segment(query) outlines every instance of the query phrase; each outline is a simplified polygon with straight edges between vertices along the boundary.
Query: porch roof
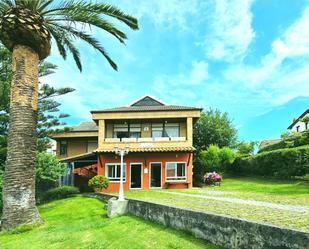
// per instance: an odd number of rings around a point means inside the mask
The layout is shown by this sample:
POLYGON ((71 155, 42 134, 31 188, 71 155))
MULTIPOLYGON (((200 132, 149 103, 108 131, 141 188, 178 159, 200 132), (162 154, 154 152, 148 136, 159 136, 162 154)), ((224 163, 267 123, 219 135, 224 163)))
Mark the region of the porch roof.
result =
POLYGON ((58 160, 63 163, 73 163, 74 161, 74 167, 77 168, 83 167, 85 166, 89 166, 97 163, 97 157, 96 153, 92 152, 88 152, 90 153, 86 153, 77 155, 70 157, 69 157, 62 159, 58 160))
MULTIPOLYGON (((129 148, 129 151, 132 152, 191 152, 195 151, 195 148, 191 146, 180 146, 178 147, 174 146, 172 147, 141 147, 129 148)), ((114 152, 114 149, 98 149, 94 152, 103 153, 107 153, 114 152)))

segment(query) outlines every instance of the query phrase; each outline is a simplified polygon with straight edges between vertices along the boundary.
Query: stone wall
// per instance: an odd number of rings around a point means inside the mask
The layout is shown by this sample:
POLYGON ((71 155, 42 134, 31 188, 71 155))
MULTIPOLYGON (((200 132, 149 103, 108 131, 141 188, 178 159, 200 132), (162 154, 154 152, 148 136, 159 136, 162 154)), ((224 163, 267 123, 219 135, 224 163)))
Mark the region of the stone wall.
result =
MULTIPOLYGON (((309 244, 309 233, 303 231, 288 229, 252 221, 207 213, 173 207, 137 200, 129 199, 128 211, 129 213, 147 220, 153 221, 174 228, 190 232, 196 237, 204 239, 227 248, 262 249, 285 249, 289 248, 298 249, 307 249, 309 244)), ((93 194, 101 199, 106 200, 112 197, 110 195, 100 194, 93 194)))

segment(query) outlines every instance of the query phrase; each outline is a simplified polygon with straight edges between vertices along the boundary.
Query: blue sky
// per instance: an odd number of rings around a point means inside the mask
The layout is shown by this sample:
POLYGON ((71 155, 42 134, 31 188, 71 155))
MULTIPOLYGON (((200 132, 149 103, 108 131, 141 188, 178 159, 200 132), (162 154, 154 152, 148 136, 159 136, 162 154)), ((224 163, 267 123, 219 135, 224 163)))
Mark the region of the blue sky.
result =
POLYGON ((90 31, 103 45, 119 66, 119 72, 114 72, 103 57, 82 42, 77 41, 83 62, 83 70, 81 74, 70 57, 64 62, 53 44, 52 53, 48 60, 59 66, 57 73, 42 79, 54 86, 69 86, 75 88, 75 92, 57 99, 62 103, 61 111, 72 116, 66 120, 70 126, 92 118, 88 110, 126 105, 146 94, 155 96, 169 104, 176 104, 202 107, 206 109, 210 107, 228 112, 234 124, 239 130, 239 138, 243 140, 256 140, 276 138, 283 132, 290 123, 292 118, 301 114, 309 105, 309 0, 150 0, 120 0, 118 1, 104 1, 114 4, 128 13, 137 17, 140 25, 140 31, 132 31, 115 21, 127 34, 129 38, 125 46, 109 35, 96 29, 90 31))

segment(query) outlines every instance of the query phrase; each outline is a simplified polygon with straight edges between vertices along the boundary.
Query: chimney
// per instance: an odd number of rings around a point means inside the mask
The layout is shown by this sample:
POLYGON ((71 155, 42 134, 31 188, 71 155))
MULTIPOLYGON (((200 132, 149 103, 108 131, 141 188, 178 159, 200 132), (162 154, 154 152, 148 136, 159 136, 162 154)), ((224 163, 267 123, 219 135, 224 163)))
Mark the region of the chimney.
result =
POLYGON ((298 119, 294 118, 293 118, 293 123, 298 119))

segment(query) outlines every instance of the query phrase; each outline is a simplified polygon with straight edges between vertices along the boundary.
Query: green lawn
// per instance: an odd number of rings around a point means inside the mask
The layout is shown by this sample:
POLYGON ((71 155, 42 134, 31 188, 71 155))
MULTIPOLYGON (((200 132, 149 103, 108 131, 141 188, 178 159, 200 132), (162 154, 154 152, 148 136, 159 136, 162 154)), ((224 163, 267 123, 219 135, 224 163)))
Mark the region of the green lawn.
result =
POLYGON ((69 199, 59 200, 38 207, 45 222, 44 224, 36 227, 31 230, 23 229, 16 230, 15 233, 0 234, 0 249, 11 249, 60 248, 58 249, 81 248, 93 249, 108 248, 118 249, 127 248, 133 249, 142 248, 180 248, 203 248, 214 249, 218 247, 195 238, 187 233, 175 230, 137 218, 133 216, 123 216, 112 219, 106 218, 106 210, 103 209, 103 203, 97 199, 84 197, 74 197, 69 199))
POLYGON ((236 178, 231 176, 230 178, 223 179, 222 185, 221 185, 220 189, 223 190, 237 191, 253 193, 258 193, 271 194, 291 196, 296 196, 309 195, 309 181, 297 180, 279 180, 262 178, 246 177, 240 177, 236 178))
POLYGON ((168 205, 215 213, 264 222, 285 227, 300 229, 309 231, 309 213, 305 211, 300 213, 298 206, 296 206, 297 211, 279 209, 260 205, 253 205, 251 201, 265 202, 276 205, 284 205, 293 206, 297 205, 301 206, 308 210, 309 208, 309 187, 308 182, 302 181, 283 181, 243 177, 245 178, 228 178, 224 179, 220 187, 210 187, 186 189, 151 191, 136 191, 126 192, 126 196, 130 198, 134 198, 168 205), (225 198, 229 198, 251 202, 243 204, 224 201, 225 198), (190 196, 176 195, 178 193, 191 195, 190 196))

